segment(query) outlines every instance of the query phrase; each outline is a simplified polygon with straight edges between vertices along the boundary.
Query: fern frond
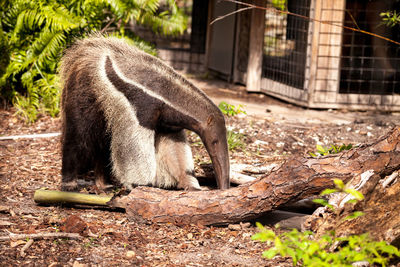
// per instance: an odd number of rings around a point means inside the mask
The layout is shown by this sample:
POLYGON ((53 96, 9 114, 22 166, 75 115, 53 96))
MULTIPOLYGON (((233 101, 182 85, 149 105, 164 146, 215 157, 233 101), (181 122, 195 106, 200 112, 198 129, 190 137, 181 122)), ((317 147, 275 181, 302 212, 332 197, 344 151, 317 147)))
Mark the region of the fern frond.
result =
POLYGON ((46 6, 46 7, 42 9, 42 13, 46 18, 47 27, 52 30, 55 31, 70 30, 78 27, 81 25, 85 24, 85 20, 83 18, 79 19, 69 12, 68 10, 61 6, 54 7, 50 6, 46 6))
MULTIPOLYGON (((37 75, 37 71, 33 69, 32 69, 23 73, 21 77, 21 81, 23 86, 28 89, 33 88, 34 80, 35 76, 37 75)), ((28 92, 29 94, 29 91, 28 92)))
POLYGON ((17 19, 20 13, 21 13, 25 10, 29 10, 32 6, 32 2, 24 0, 14 0, 16 1, 12 1, 12 3, 5 4, 4 11, 5 12, 3 16, 2 17, 2 22, 3 26, 7 26, 9 28, 14 28, 17 22, 17 19))
POLYGON ((66 43, 66 37, 64 33, 60 31, 61 32, 52 32, 48 30, 43 30, 38 37, 27 51, 31 51, 33 56, 34 56, 35 60, 40 68, 44 68, 51 62, 59 56, 66 43))
MULTIPOLYGON (((128 5, 122 0, 107 0, 106 2, 110 7, 111 11, 116 15, 117 19, 122 18, 124 15, 131 7, 128 5)), ((134 1, 129 1, 132 2, 134 1)))
POLYGON ((49 29, 53 31, 68 31, 75 28, 85 24, 85 20, 83 18, 79 18, 75 16, 71 13, 64 7, 57 5, 46 5, 44 6, 36 6, 30 9, 24 10, 20 12, 17 18, 15 27, 13 33, 12 41, 16 42, 19 33, 25 31, 31 31, 40 30, 44 27, 49 29))
POLYGON ((43 16, 41 11, 35 8, 33 9, 29 9, 21 11, 18 15, 15 26, 13 32, 11 40, 14 44, 18 39, 18 34, 21 32, 26 31, 30 31, 38 29, 42 26, 45 20, 45 17, 43 16))
POLYGON ((144 11, 149 12, 154 14, 159 8, 160 4, 160 1, 158 0, 137 0, 136 2, 138 7, 144 11))
POLYGON ((143 15, 140 22, 145 25, 151 26, 153 31, 159 33, 166 35, 170 34, 174 35, 181 34, 186 30, 187 26, 187 19, 184 14, 179 12, 170 16, 168 12, 163 12, 162 14, 156 15, 151 14, 147 13, 143 15))
POLYGON ((91 32, 106 29, 117 29, 118 35, 124 35, 127 40, 144 51, 152 54, 156 54, 154 47, 139 38, 129 31, 124 32, 125 26, 132 22, 146 25, 152 27, 155 32, 166 34, 175 34, 182 33, 186 28, 186 17, 179 9, 174 0, 34 0, 0 0, 0 31, 2 26, 5 38, 7 47, 4 53, 9 55, 4 67, 0 66, 0 94, 13 101, 18 111, 27 121, 34 121, 38 113, 44 112, 53 115, 58 114, 59 109, 58 105, 60 88, 57 81, 58 77, 56 73, 60 55, 63 48, 77 36, 84 36, 91 32), (17 93, 17 88, 25 90, 24 94, 17 93))
POLYGON ((19 74, 24 70, 26 69, 27 56, 25 51, 18 51, 13 53, 12 53, 10 58, 10 62, 7 67, 5 72, 1 78, 4 82, 11 77, 15 76, 19 74))
POLYGON ((61 89, 60 84, 59 76, 55 74, 40 73, 41 78, 35 81, 34 86, 39 89, 39 93, 41 96, 41 104, 40 108, 43 113, 47 113, 54 117, 58 115, 60 111, 59 101, 61 89))

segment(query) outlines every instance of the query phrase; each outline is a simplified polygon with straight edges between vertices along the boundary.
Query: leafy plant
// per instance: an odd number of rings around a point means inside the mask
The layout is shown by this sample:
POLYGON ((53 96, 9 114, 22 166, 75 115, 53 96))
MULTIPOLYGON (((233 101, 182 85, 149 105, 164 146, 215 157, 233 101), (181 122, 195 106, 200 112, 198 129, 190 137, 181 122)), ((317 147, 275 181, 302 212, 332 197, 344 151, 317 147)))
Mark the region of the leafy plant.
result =
POLYGON ((87 241, 83 246, 83 247, 87 249, 87 248, 92 247, 98 247, 99 245, 98 246, 98 241, 97 239, 93 237, 89 237, 88 243, 87 241))
MULTIPOLYGON (((245 135, 241 133, 237 132, 233 130, 227 130, 227 139, 228 147, 229 151, 233 151, 239 149, 244 149, 245 147, 245 135)), ((189 138, 191 145, 198 147, 204 147, 203 143, 198 135, 193 132, 189 132, 189 138)))
POLYGON ((400 24, 400 13, 396 13, 398 12, 395 10, 391 11, 389 11, 380 13, 381 18, 382 16, 383 24, 384 24, 389 27, 393 27, 399 24, 400 24))
MULTIPOLYGON (((378 242, 371 239, 367 233, 359 235, 353 235, 341 237, 337 237, 334 230, 315 240, 311 231, 300 232, 296 229, 278 235, 273 231, 257 223, 260 232, 253 235, 252 239, 267 243, 268 246, 274 245, 271 248, 263 252, 263 256, 270 260, 278 254, 284 257, 291 257, 293 261, 293 266, 300 264, 304 266, 352 266, 353 262, 368 261, 370 265, 379 264, 382 266, 386 266, 391 258, 396 257, 400 257, 400 251, 395 247, 390 245, 383 241, 378 242)), ((339 192, 348 194, 352 196, 346 203, 354 203, 364 199, 363 194, 345 184, 339 179, 334 179, 336 189, 326 189, 320 195, 322 196, 339 192)), ((333 206, 323 199, 318 199, 313 202, 321 204, 335 211, 333 206)), ((346 220, 353 219, 364 214, 356 211, 344 219, 346 220)))
POLYGON ((325 156, 331 154, 336 154, 346 150, 349 150, 354 147, 350 144, 347 145, 344 144, 340 146, 336 145, 332 145, 329 147, 324 147, 320 145, 316 145, 316 149, 317 149, 316 153, 310 152, 309 153, 312 157, 316 157, 316 158, 320 156, 325 156))
POLYGON ((238 105, 236 108, 234 105, 229 104, 224 101, 222 101, 218 106, 222 113, 229 117, 232 117, 242 113, 243 114, 248 114, 243 110, 243 106, 242 105, 238 105))
POLYGON ((253 235, 252 239, 267 243, 271 248, 263 252, 263 256, 270 260, 277 255, 284 257, 288 257, 292 258, 293 266, 299 264, 303 266, 352 266, 353 262, 368 261, 371 265, 376 264, 383 266, 387 266, 389 260, 394 257, 400 257, 400 251, 395 247, 390 245, 383 241, 380 242, 374 241, 366 234, 358 235, 354 235, 346 237, 336 237, 334 231, 324 235, 318 239, 312 239, 313 233, 309 231, 301 232, 295 229, 278 235, 273 231, 264 227, 259 223, 256 224, 260 232, 253 235), (337 244, 341 244, 333 251, 332 247, 337 244))
POLYGON ((286 10, 286 0, 271 0, 273 7, 277 8, 279 10, 286 10))
MULTIPOLYGON (((364 195, 362 193, 355 189, 349 186, 344 184, 342 180, 338 179, 333 179, 336 188, 332 189, 327 189, 323 190, 320 194, 321 196, 325 196, 334 193, 342 193, 350 195, 351 197, 346 200, 346 203, 356 203, 364 199, 364 195)), ((334 212, 335 212, 335 208, 325 199, 321 198, 322 199, 314 199, 313 202, 317 203, 326 207, 330 209, 334 212)), ((345 220, 354 219, 360 216, 364 215, 364 213, 359 211, 356 211, 351 214, 345 218, 345 220)))
POLYGON ((84 37, 94 32, 112 32, 116 35, 127 39, 146 51, 155 53, 153 48, 127 29, 133 22, 151 27, 156 33, 177 35, 186 29, 186 17, 173 0, 117 0, 39 0, 35 1, 25 0, 1 0, 0 5, 0 51, 2 55, 0 62, 0 97, 12 102, 17 108, 19 114, 23 116, 27 121, 34 121, 39 113, 48 113, 55 117, 59 111, 59 96, 60 86, 56 75, 63 49, 71 43, 78 37, 84 37))
POLYGON ((243 149, 245 148, 245 144, 244 140, 245 138, 244 134, 236 132, 235 132, 232 130, 228 130, 227 133, 228 150, 233 151, 239 149, 243 149))

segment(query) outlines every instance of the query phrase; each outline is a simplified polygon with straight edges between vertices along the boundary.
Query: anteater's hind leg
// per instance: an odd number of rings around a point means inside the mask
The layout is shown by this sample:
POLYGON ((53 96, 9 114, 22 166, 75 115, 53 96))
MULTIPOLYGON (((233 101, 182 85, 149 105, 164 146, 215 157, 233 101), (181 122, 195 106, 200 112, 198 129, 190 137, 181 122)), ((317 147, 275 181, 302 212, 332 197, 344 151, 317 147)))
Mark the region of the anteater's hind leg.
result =
POLYGON ((84 152, 80 143, 79 145, 79 139, 76 135, 76 129, 70 125, 63 131, 62 154, 62 179, 61 190, 66 191, 73 191, 77 189, 78 185, 77 180, 79 175, 83 173, 87 167, 87 163, 85 155, 85 150, 84 152))
POLYGON ((185 132, 183 130, 173 133, 157 133, 156 140, 157 175, 156 178, 158 184, 162 187, 170 187, 175 186, 178 188, 186 190, 201 190, 198 180, 194 176, 194 165, 191 150, 186 138, 185 132))

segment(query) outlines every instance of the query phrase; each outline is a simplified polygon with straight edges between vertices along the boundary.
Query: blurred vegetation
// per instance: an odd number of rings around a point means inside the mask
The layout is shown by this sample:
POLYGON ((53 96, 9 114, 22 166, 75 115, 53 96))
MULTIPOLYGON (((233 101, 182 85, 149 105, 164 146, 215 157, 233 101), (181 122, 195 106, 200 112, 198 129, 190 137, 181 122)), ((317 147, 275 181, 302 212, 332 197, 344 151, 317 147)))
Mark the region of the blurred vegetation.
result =
POLYGON ((400 13, 399 13, 395 10, 393 11, 388 11, 380 13, 380 15, 382 18, 383 24, 389 27, 393 27, 399 24, 400 24, 400 13))
POLYGON ((178 7, 175 0, 37 0, 0 0, 0 52, 2 56, 0 60, 0 99, 14 105, 17 109, 17 113, 28 122, 36 121, 38 115, 45 113, 55 116, 59 113, 59 106, 60 86, 57 71, 63 50, 77 38, 82 38, 94 32, 108 33, 126 39, 147 52, 155 54, 154 48, 129 30, 133 25, 138 24, 149 27, 158 34, 175 35, 183 33, 186 29, 187 17, 178 7))

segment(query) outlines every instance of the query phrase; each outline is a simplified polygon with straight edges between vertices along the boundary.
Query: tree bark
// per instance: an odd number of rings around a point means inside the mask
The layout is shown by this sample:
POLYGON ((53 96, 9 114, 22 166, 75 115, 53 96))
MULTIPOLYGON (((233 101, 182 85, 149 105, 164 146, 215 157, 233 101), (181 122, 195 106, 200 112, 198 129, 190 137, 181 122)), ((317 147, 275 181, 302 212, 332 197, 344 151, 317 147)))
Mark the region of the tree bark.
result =
POLYGON ((337 178, 346 182, 351 180, 355 183, 363 183, 363 194, 368 196, 382 177, 386 176, 400 169, 400 127, 397 127, 383 137, 371 144, 361 146, 339 154, 318 158, 309 158, 293 157, 289 159, 277 170, 254 182, 226 190, 197 191, 193 192, 171 191, 147 187, 138 187, 131 191, 129 195, 113 199, 113 205, 126 208, 128 216, 136 220, 147 222, 169 222, 182 224, 222 225, 256 218, 285 204, 299 200, 318 193, 326 188, 334 188, 332 178, 337 178), (371 174, 367 181, 362 180, 366 173, 371 174))
POLYGON ((314 231, 316 237, 323 235, 328 231, 334 230, 337 236, 341 236, 358 235, 367 232, 373 239, 380 240, 384 240, 395 246, 400 247, 400 173, 398 167, 400 159, 400 144, 397 143, 399 136, 399 128, 397 128, 385 139, 370 148, 369 149, 378 160, 364 163, 366 170, 361 176, 355 176, 350 180, 346 186, 357 190, 363 194, 365 199, 356 203, 348 203, 349 195, 342 193, 335 193, 330 196, 329 203, 336 209, 321 208, 317 209, 311 217, 303 224, 303 228, 314 231), (362 211, 363 215, 354 219, 346 220, 345 218, 356 211, 362 211))

